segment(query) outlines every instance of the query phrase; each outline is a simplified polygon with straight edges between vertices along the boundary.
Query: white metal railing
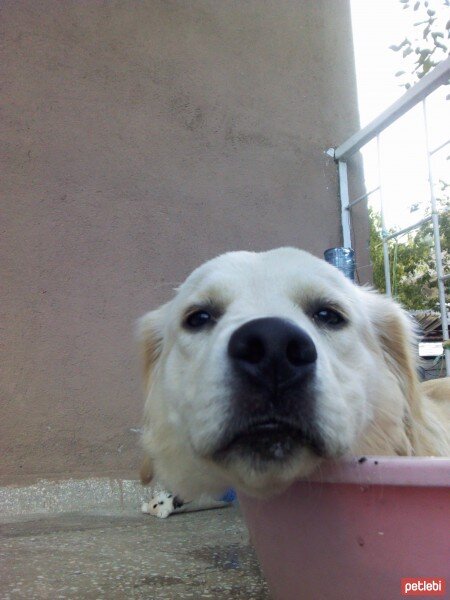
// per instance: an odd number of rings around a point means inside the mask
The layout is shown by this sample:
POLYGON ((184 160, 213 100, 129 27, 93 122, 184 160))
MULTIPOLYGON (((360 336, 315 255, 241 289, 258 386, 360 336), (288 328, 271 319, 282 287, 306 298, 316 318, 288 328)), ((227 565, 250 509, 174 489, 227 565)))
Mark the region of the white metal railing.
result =
MULTIPOLYGON (((351 230, 351 211, 354 206, 367 199, 376 191, 380 194, 382 239, 383 245, 384 270, 387 296, 392 294, 390 276, 389 253, 388 243, 390 239, 396 238, 416 228, 428 221, 432 221, 434 247, 436 262, 436 270, 441 318, 443 338, 444 342, 449 339, 445 291, 445 282, 450 279, 450 274, 443 273, 442 254, 439 229, 439 216, 436 204, 431 158, 434 154, 450 143, 450 139, 436 148, 430 149, 429 140, 426 98, 436 89, 450 80, 450 58, 447 58, 426 75, 400 98, 364 128, 360 130, 334 149, 328 149, 327 154, 333 157, 338 165, 341 206, 341 215, 343 242, 344 247, 352 247, 351 230), (424 119, 431 211, 431 215, 406 228, 390 234, 386 231, 383 207, 383 187, 380 156, 380 134, 395 121, 420 102, 422 102, 424 119), (378 186, 355 199, 350 200, 347 167, 347 161, 364 146, 373 139, 377 139, 378 163, 378 186)), ((450 349, 444 350, 447 375, 450 375, 450 349)))

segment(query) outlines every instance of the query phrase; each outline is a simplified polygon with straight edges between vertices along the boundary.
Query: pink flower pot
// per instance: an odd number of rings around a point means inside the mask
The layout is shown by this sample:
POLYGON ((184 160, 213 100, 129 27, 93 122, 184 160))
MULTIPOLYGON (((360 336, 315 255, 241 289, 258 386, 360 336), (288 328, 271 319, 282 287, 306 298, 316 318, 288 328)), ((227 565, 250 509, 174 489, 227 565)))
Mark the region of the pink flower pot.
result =
POLYGON ((264 500, 251 498, 240 493, 239 498, 252 540, 273 596, 277 600, 388 600, 401 598, 401 578, 446 578, 450 586, 450 458, 368 457, 359 461, 355 459, 324 466, 307 481, 297 482, 280 495, 264 500))

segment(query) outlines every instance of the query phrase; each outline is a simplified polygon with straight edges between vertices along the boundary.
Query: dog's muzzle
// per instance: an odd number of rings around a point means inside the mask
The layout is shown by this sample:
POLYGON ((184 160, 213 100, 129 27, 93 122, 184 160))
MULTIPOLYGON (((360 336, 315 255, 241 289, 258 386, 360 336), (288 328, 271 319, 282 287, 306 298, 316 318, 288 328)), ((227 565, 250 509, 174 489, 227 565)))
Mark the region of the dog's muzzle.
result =
POLYGON ((230 363, 230 377, 232 392, 232 418, 223 439, 217 458, 227 458, 234 454, 251 456, 259 461, 284 459, 302 445, 317 446, 313 432, 314 412, 314 380, 316 368, 317 352, 314 342, 305 331, 290 321, 281 318, 272 317, 252 320, 239 327, 231 336, 227 349, 230 363))

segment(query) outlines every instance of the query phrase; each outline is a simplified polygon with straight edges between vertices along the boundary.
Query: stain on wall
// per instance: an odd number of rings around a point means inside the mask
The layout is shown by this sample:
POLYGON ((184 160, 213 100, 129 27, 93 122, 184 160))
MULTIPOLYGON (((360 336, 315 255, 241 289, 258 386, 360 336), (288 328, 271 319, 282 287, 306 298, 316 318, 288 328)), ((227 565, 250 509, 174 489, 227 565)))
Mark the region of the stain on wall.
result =
POLYGON ((132 331, 135 319, 171 296, 172 290, 199 263, 229 249, 261 250, 282 245, 296 245, 321 255, 324 249, 340 243, 339 208, 335 167, 323 152, 355 131, 358 125, 348 0, 326 1, 269 0, 261 1, 186 0, 98 1, 5 0, 1 5, 2 163, 1 313, 2 415, 0 426, 1 482, 98 474, 135 475, 140 456, 136 431, 140 423, 142 393, 132 331))

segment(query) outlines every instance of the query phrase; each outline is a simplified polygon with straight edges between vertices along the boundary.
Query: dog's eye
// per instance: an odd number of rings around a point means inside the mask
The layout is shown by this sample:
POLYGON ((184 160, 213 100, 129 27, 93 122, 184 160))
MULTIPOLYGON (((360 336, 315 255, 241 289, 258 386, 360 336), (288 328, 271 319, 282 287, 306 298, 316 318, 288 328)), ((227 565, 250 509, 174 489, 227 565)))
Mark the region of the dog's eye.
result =
POLYGON ((335 310, 330 308, 321 308, 314 313, 313 318, 316 323, 330 327, 337 327, 342 325, 346 323, 345 318, 339 313, 335 310))
POLYGON ((189 329, 199 329, 211 323, 212 321, 212 317, 210 313, 204 310, 198 310, 193 312, 187 316, 184 322, 185 326, 189 329))

